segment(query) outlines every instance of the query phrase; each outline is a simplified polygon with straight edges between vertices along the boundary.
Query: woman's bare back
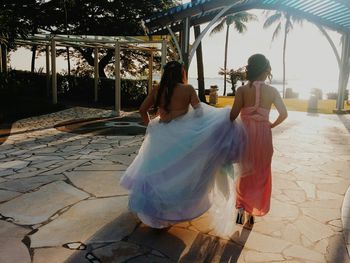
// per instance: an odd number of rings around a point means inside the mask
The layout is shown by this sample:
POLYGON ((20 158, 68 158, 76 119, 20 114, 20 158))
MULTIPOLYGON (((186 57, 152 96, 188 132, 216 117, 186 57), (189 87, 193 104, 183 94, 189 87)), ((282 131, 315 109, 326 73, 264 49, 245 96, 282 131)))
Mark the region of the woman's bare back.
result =
POLYGON ((172 120, 187 113, 190 105, 194 107, 199 103, 199 100, 194 89, 191 85, 183 84, 180 83, 175 86, 171 100, 168 106, 168 111, 166 111, 164 107, 165 101, 164 96, 162 96, 160 104, 159 111, 161 121, 167 122, 172 120))

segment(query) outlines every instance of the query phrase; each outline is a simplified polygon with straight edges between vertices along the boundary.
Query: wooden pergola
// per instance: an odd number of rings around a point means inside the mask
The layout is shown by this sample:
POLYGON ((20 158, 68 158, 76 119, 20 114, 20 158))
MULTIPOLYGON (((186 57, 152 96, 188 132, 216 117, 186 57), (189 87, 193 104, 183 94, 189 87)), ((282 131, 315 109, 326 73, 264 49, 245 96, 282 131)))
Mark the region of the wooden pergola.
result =
MULTIPOLYGON (((57 104, 57 83, 56 60, 56 47, 60 46, 65 47, 86 47, 94 49, 94 101, 98 102, 98 86, 99 82, 98 53, 99 49, 111 49, 115 50, 115 105, 113 114, 116 116, 120 116, 121 102, 121 82, 120 59, 120 53, 122 49, 141 50, 150 53, 149 66, 148 87, 148 91, 150 91, 152 87, 152 80, 154 53, 157 52, 161 52, 161 66, 165 65, 167 52, 167 39, 160 37, 156 40, 148 40, 148 38, 142 37, 128 37, 92 36, 62 35, 36 34, 22 39, 16 39, 15 43, 19 45, 29 45, 46 46, 46 71, 48 84, 51 85, 52 101, 53 104, 57 104), (51 72, 50 69, 50 56, 51 58, 51 72)), ((0 69, 7 65, 0 65, 0 69)), ((1 53, 1 46, 0 48, 0 55, 1 53)))
POLYGON ((145 26, 148 28, 149 34, 161 35, 170 34, 173 38, 181 58, 188 67, 198 46, 205 35, 208 31, 219 19, 228 15, 242 11, 253 9, 280 10, 307 20, 316 24, 338 32, 342 35, 342 47, 341 54, 337 59, 339 67, 338 90, 338 95, 336 109, 340 112, 344 107, 344 97, 350 73, 350 0, 196 0, 185 4, 177 6, 156 14, 145 21, 145 26), (208 23, 190 47, 189 41, 190 27, 195 27, 205 23, 208 23), (175 33, 179 32, 179 42, 175 33))

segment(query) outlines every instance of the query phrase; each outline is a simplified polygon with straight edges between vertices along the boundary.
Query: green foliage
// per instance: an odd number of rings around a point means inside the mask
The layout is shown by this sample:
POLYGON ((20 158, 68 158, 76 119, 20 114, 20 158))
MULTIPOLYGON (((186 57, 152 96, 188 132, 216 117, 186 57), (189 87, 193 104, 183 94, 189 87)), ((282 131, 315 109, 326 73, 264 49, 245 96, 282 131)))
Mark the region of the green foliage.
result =
MULTIPOLYGON (((92 103, 94 99, 94 79, 88 76, 79 77, 58 75, 57 82, 59 99, 87 103, 92 103)), ((121 79, 121 108, 132 108, 139 107, 146 96, 148 80, 128 79, 121 79)), ((115 102, 115 80, 108 78, 100 78, 98 93, 99 103, 106 106, 114 106, 115 102)))
POLYGON ((61 108, 61 105, 53 105, 46 95, 46 79, 44 74, 33 74, 29 72, 19 71, 11 71, 7 74, 0 74, 0 122, 5 121, 11 121, 22 118, 51 112, 61 108))
MULTIPOLYGON (((93 104, 94 94, 94 80, 88 76, 80 77, 71 77, 60 75, 57 76, 58 98, 59 105, 52 105, 51 98, 46 86, 46 74, 32 73, 24 71, 11 70, 8 74, 0 74, 0 123, 3 119, 8 120, 14 120, 20 118, 51 112, 62 108, 65 101, 79 105, 80 104, 84 105, 93 104)), ((148 80, 140 80, 122 79, 121 84, 121 106, 123 109, 130 108, 138 108, 146 96, 148 80)), ((114 93, 115 81, 112 79, 102 78, 99 87, 99 104, 105 106, 113 108, 114 104, 115 92, 114 93)))
POLYGON ((233 24, 237 32, 242 33, 246 31, 247 30, 246 23, 257 20, 256 16, 247 12, 243 11, 244 12, 239 12, 232 15, 229 15, 222 18, 219 22, 212 30, 210 34, 210 35, 215 34, 220 32, 224 29, 224 25, 228 26, 228 27, 232 25, 233 24))
POLYGON ((107 35, 111 36, 122 35, 145 35, 141 24, 141 20, 146 18, 157 12, 175 5, 176 1, 172 0, 101 0, 97 1, 93 0, 51 0, 41 4, 41 16, 38 18, 40 27, 53 33, 66 33, 65 18, 65 8, 66 10, 69 34, 98 35, 107 35))
POLYGON ((0 4, 0 41, 7 44, 11 48, 15 47, 13 42, 15 38, 20 37, 24 38, 30 33, 32 32, 33 25, 33 21, 32 12, 27 10, 35 10, 37 5, 36 0, 2 0, 0 4))
MULTIPOLYGON (((121 79, 121 108, 138 108, 141 104, 147 95, 148 80, 121 79)), ((100 92, 100 98, 105 104, 110 105, 114 105, 115 89, 114 90, 115 85, 115 81, 113 79, 109 79, 105 78, 106 79, 101 79, 100 92)))
POLYGON ((263 28, 266 29, 270 27, 275 24, 276 24, 275 30, 274 30, 272 38, 272 41, 276 39, 279 35, 281 32, 283 26, 285 34, 287 34, 292 30, 295 23, 302 25, 303 21, 303 19, 297 16, 289 14, 289 13, 282 11, 275 11, 271 13, 271 11, 267 11, 266 13, 265 11, 266 19, 263 25, 263 28))

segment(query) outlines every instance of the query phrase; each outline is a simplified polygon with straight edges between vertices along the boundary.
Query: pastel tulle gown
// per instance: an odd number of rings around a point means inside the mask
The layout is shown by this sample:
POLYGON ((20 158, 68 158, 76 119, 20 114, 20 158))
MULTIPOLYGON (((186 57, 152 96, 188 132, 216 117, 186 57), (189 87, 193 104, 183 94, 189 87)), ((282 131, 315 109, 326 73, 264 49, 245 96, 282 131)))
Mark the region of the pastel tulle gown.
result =
MULTIPOLYGON (((130 190, 129 203, 129 210, 137 214, 142 222, 154 228, 162 228, 178 222, 190 220, 201 215, 211 207, 212 201, 212 194, 216 179, 223 179, 229 173, 233 177, 233 162, 238 160, 243 149, 245 140, 245 135, 243 125, 229 120, 230 108, 218 109, 202 103, 195 111, 191 107, 189 112, 182 116, 175 119, 168 123, 159 122, 159 117, 152 120, 148 125, 145 138, 138 154, 121 179, 121 185, 130 190)), ((227 191, 228 186, 223 183, 221 191, 227 191)), ((232 187, 232 191, 234 195, 234 188, 232 187)))
POLYGON ((253 84, 256 90, 256 94, 255 105, 251 107, 244 107, 241 111, 240 115, 247 134, 247 146, 242 158, 242 162, 244 165, 241 176, 238 178, 236 188, 236 208, 244 208, 245 211, 252 215, 261 216, 265 215, 270 210, 271 186, 271 164, 273 152, 272 136, 269 118, 269 114, 270 110, 259 106, 261 85, 262 86, 264 82, 256 81, 253 84))

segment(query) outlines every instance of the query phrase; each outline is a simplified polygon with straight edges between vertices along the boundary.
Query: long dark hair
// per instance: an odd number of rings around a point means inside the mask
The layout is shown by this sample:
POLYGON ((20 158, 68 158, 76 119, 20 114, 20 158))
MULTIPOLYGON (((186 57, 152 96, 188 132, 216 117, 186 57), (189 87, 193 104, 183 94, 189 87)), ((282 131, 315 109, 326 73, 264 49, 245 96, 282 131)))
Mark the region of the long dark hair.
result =
POLYGON ((265 72, 271 70, 270 62, 269 61, 264 55, 260 54, 255 54, 248 58, 248 64, 246 67, 246 77, 251 83, 259 78, 260 75, 265 72))
POLYGON ((183 69, 183 65, 180 63, 176 61, 169 61, 164 67, 164 71, 159 85, 159 89, 156 97, 156 101, 154 107, 156 109, 160 106, 162 106, 168 113, 169 111, 168 106, 169 106, 173 93, 175 86, 179 83, 186 83, 186 76, 183 69), (160 105, 162 97, 163 95, 164 97, 164 105, 160 105))

